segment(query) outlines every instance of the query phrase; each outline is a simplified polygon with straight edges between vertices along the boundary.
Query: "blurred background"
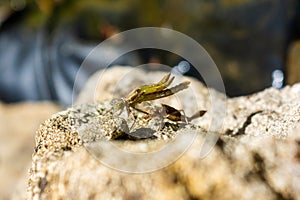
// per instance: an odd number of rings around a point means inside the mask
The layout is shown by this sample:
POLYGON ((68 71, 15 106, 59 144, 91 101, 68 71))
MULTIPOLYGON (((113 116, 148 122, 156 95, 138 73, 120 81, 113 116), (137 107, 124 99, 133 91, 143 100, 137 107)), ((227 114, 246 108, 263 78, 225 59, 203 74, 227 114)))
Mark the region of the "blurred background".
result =
MULTIPOLYGON (((268 87, 280 88, 287 84, 292 84, 300 81, 300 0, 153 0, 149 1, 129 0, 0 0, 0 176, 2 180, 0 186, 0 199, 11 199, 13 193, 23 197, 26 190, 26 180, 34 145, 34 134, 40 124, 52 114, 66 107, 71 105, 73 85, 77 71, 84 59, 92 49, 102 41, 117 33, 134 28, 152 26, 169 28, 184 33, 197 41, 204 47, 216 64, 222 76, 228 96, 232 97, 254 93, 268 87)), ((167 52, 153 49, 146 49, 126 54, 111 65, 130 65, 134 66, 146 63, 160 63, 171 66, 188 65, 182 58, 167 52)), ((100 69, 104 58, 99 54, 98 59, 94 60, 94 65, 86 69, 79 75, 83 83, 95 72, 100 69)), ((186 75, 195 76, 195 72, 191 66, 190 70, 186 71, 186 75)), ((118 49, 107 47, 113 53, 118 53, 118 49)))
MULTIPOLYGON (((298 81, 299 67, 297 41, 300 35, 300 0, 191 0, 187 2, 183 0, 154 0, 150 1, 128 0, 76 0, 2 0, 0 4, 0 99, 4 102, 15 102, 31 100, 50 100, 55 101, 64 106, 70 106, 73 85, 76 73, 86 55, 100 42, 119 32, 134 28, 152 26, 170 28, 183 33, 198 41, 208 52, 218 67, 225 84, 227 95, 231 97, 253 93, 271 86, 280 88, 287 83, 291 84, 298 81)), ((117 60, 113 64, 134 66, 150 62, 162 63, 171 66, 175 66, 183 60, 167 52, 151 49, 145 49, 128 54, 117 60)), ((93 66, 81 73, 82 79, 86 80, 90 75, 101 68, 101 54, 93 66)), ((191 76, 195 75, 192 68, 186 74, 191 76)), ((112 49, 114 53, 119 49, 112 49)))

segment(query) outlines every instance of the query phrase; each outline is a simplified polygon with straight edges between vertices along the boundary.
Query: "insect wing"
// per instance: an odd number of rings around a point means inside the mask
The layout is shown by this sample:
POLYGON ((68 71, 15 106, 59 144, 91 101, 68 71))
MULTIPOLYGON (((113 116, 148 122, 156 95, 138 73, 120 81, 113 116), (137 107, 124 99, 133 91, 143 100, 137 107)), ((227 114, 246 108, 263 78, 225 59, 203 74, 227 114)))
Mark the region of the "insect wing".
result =
POLYGON ((163 107, 166 114, 166 117, 171 120, 174 121, 182 121, 182 115, 180 111, 168 105, 164 104, 162 104, 163 107))

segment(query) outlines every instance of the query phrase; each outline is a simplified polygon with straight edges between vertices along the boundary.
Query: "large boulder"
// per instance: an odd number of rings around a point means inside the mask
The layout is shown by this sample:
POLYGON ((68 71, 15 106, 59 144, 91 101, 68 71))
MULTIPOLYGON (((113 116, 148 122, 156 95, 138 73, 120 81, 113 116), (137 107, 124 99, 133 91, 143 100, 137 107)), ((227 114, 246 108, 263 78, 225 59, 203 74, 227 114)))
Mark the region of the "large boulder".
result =
MULTIPOLYGON (((104 73, 100 72, 92 77, 78 99, 77 105, 54 115, 43 123, 37 131, 35 151, 33 155, 28 184, 28 199, 296 199, 300 198, 300 122, 299 108, 300 85, 288 86, 281 90, 267 89, 259 93, 248 96, 229 99, 214 90, 204 87, 201 83, 191 79, 192 96, 186 91, 179 92, 178 97, 187 115, 199 108, 208 110, 204 117, 197 119, 193 124, 180 127, 177 131, 170 129, 156 133, 170 137, 151 137, 147 139, 133 140, 129 137, 116 140, 108 134, 110 129, 117 129, 119 125, 109 125, 111 104, 110 99, 123 95, 141 82, 155 82, 165 74, 160 72, 146 73, 142 71, 136 73, 128 82, 122 80, 122 84, 116 84, 133 68, 111 68, 104 73), (141 155, 142 164, 134 157, 123 158, 113 153, 116 146, 127 152, 137 152, 147 157, 147 153, 168 144, 177 138, 185 142, 185 138, 193 138, 192 143, 187 150, 163 167, 156 165, 165 154, 157 154, 156 159, 146 160, 141 155), (213 129, 218 123, 212 120, 215 113, 211 113, 212 104, 209 99, 212 94, 222 105, 226 107, 226 115, 223 120, 220 112, 221 129, 213 129), (214 148, 205 156, 201 155, 201 145, 210 143, 214 148), (139 166, 131 166, 132 162, 142 166, 157 166, 145 174, 139 166), (197 104, 191 104, 191 97, 196 99, 197 104), (182 129, 188 131, 177 134, 182 129), (208 139, 216 139, 216 144, 208 139), (138 173, 131 171, 136 168, 138 173), (197 137, 191 137, 195 132, 197 137)), ((167 98, 162 101, 177 108, 176 100, 167 98)), ((175 152, 179 147, 173 147, 171 154, 175 152)))

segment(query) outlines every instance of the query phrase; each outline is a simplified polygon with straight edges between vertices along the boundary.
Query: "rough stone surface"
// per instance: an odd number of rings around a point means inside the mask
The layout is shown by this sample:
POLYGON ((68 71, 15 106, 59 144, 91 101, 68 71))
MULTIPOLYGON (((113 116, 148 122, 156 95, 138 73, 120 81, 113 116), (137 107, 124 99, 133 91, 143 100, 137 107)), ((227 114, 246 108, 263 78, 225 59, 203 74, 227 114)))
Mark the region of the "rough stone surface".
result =
POLYGON ((28 102, 24 103, 8 104, 0 103, 0 175, 1 179, 0 186, 0 199, 18 199, 24 199, 26 196, 26 188, 28 176, 28 169, 30 168, 32 152, 33 154, 35 132, 39 125, 53 114, 59 111, 59 107, 53 103, 47 102, 28 102))
MULTIPOLYGON (((74 119, 74 109, 83 108, 80 112, 85 113, 87 105, 98 105, 94 100, 100 100, 101 95, 106 91, 106 98, 114 97, 114 86, 125 73, 133 69, 126 68, 122 69, 112 68, 106 72, 106 79, 111 80, 95 89, 93 80, 97 80, 97 74, 93 77, 79 98, 81 105, 56 114, 42 124, 37 133, 35 152, 33 156, 28 187, 28 199, 154 199, 300 199, 300 117, 299 108, 300 88, 299 84, 279 90, 269 89, 250 96, 227 99, 227 113, 223 127, 219 133, 220 137, 213 149, 207 157, 200 159, 200 150, 209 127, 215 125, 211 123, 210 113, 209 92, 202 84, 193 80, 192 85, 199 107, 207 109, 208 113, 202 118, 195 122, 203 131, 199 132, 192 145, 176 162, 164 168, 151 173, 137 174, 124 173, 108 167, 99 161, 84 148, 84 142, 74 119), (92 104, 83 104, 88 102, 95 102, 92 104)), ((114 141, 123 147, 134 148, 138 146, 151 148, 168 141, 163 139, 133 141, 114 141)), ((145 82, 155 82, 163 75, 157 72, 144 76, 145 82)), ((184 109, 193 109, 188 97, 182 92, 182 99, 184 109)), ((130 90, 130 84, 123 83, 119 93, 130 90)), ((135 76, 137 81, 144 80, 142 76, 135 76)), ((224 102, 226 99, 222 94, 217 95, 224 102)), ((172 100, 163 100, 174 106, 172 100)), ((82 115, 82 120, 86 120, 87 116, 82 115)))

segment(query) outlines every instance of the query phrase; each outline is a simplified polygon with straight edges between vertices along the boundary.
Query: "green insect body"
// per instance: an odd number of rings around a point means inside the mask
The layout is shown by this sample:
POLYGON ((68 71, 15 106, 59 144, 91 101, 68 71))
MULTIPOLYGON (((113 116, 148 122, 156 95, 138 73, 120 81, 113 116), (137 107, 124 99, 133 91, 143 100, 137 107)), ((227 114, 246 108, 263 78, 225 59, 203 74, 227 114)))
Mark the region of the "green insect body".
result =
POLYGON ((120 99, 115 99, 112 101, 114 110, 115 110, 117 114, 119 110, 120 114, 125 108, 128 114, 131 114, 130 107, 144 114, 149 118, 150 117, 158 114, 165 118, 166 118, 172 121, 177 122, 181 121, 187 123, 195 118, 203 116, 207 112, 202 110, 196 113, 192 117, 187 117, 184 113, 184 111, 178 110, 166 104, 162 104, 160 111, 149 111, 145 111, 137 107, 137 105, 143 102, 146 102, 170 96, 180 91, 188 88, 190 83, 189 81, 183 82, 173 87, 169 88, 174 79, 169 72, 168 74, 163 77, 158 83, 145 85, 139 87, 135 89, 131 92, 125 97, 120 99))
POLYGON ((130 111, 130 107, 136 110, 145 114, 149 114, 148 113, 136 107, 139 104, 143 102, 150 101, 170 96, 180 91, 185 89, 189 87, 190 82, 187 81, 179 84, 171 88, 166 88, 173 82, 174 78, 174 77, 170 78, 171 74, 169 73, 163 77, 159 82, 154 84, 144 85, 140 87, 135 89, 131 92, 125 97, 120 99, 113 99, 112 102, 114 109, 117 113, 117 111, 123 112, 122 111, 125 107, 129 115, 130 111))

